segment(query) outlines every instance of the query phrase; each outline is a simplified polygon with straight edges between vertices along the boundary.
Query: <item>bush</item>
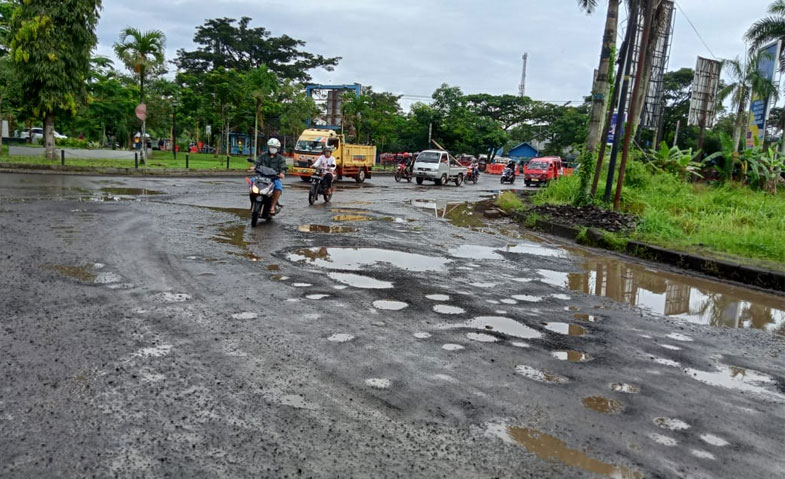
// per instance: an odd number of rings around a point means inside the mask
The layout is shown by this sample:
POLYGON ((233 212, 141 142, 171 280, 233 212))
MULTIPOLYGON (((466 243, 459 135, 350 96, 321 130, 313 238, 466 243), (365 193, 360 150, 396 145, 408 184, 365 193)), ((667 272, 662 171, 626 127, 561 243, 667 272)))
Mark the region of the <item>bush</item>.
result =
POLYGON ((510 191, 506 191, 501 194, 498 198, 496 202, 497 206, 504 211, 509 213, 522 210, 524 206, 522 201, 518 195, 510 191))
POLYGON ((59 147, 69 148, 90 149, 91 145, 88 141, 75 138, 67 138, 63 139, 55 139, 55 145, 59 147))

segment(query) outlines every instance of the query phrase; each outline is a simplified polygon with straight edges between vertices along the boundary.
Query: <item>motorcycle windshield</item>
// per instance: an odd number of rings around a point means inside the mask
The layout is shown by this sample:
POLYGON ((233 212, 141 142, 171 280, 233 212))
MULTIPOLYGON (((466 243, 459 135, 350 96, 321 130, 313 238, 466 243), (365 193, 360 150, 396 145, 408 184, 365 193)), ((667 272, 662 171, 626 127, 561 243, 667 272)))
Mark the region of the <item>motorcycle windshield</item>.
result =
POLYGON ((278 173, 273 169, 268 167, 262 166, 257 166, 256 168, 256 172, 263 176, 277 176, 278 173))

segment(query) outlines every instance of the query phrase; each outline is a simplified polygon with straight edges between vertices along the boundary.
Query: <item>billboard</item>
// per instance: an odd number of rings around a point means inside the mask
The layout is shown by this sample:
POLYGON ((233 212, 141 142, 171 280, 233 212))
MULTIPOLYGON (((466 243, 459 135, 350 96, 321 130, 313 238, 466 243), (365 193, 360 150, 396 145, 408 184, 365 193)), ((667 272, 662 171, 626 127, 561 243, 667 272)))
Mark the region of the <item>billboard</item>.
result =
MULTIPOLYGON (((756 94, 753 94, 750 111, 746 136, 746 144, 747 148, 754 148, 756 141, 756 137, 758 143, 762 145, 764 141, 766 122, 769 111, 770 98, 763 98, 756 94)), ((760 73, 769 81, 773 81, 779 52, 780 42, 778 41, 760 49, 767 54, 761 56, 758 68, 760 73)))
POLYGON ((694 126, 705 127, 711 126, 714 122, 714 118, 716 111, 718 90, 722 65, 719 61, 698 57, 695 73, 692 86, 688 125, 694 126))

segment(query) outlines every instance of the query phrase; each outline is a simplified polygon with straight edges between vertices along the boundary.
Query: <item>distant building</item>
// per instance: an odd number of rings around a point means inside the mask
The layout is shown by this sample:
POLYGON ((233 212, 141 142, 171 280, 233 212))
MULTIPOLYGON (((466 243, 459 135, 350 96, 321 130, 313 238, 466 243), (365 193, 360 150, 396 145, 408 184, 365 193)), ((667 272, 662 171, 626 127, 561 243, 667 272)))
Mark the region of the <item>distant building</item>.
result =
POLYGON ((524 142, 515 147, 511 149, 507 155, 508 157, 516 159, 528 159, 535 158, 539 156, 539 151, 533 146, 529 142, 524 142))

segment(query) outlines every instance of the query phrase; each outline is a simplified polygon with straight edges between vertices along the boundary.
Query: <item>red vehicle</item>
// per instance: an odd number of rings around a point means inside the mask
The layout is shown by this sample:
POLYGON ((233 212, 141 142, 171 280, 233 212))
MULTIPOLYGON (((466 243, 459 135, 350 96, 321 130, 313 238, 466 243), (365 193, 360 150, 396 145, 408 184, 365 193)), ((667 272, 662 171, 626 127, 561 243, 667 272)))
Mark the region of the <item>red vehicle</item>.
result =
POLYGON ((524 167, 524 179, 526 186, 546 184, 550 181, 557 179, 564 175, 564 166, 560 157, 544 157, 542 158, 534 158, 524 167))
POLYGON ((396 182, 400 182, 403 178, 409 182, 413 181, 412 180, 412 173, 407 162, 399 162, 394 178, 396 182))

